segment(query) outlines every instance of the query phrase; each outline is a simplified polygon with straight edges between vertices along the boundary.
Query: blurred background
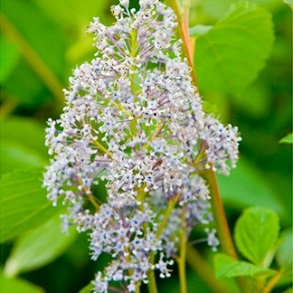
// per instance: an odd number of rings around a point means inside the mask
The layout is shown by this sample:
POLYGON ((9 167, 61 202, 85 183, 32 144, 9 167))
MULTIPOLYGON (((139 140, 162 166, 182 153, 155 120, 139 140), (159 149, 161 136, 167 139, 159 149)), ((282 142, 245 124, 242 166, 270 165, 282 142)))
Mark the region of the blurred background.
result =
MULTIPOLYGON (((60 114, 64 105, 62 89, 68 87, 68 79, 73 69, 84 61, 93 59, 92 37, 86 33, 87 26, 94 16, 98 16, 104 23, 109 25, 114 21, 109 12, 110 6, 117 2, 110 0, 101 1, 95 0, 1 0, 1 37, 0 75, 1 89, 1 125, 0 166, 1 175, 20 169, 29 169, 48 165, 49 159, 44 142, 44 131, 48 117, 57 118, 60 114)), ((281 139, 292 131, 292 11, 288 5, 278 0, 258 0, 272 15, 274 26, 275 38, 270 56, 256 80, 240 94, 234 95, 230 93, 202 90, 203 99, 216 106, 218 115, 223 122, 238 126, 242 137, 240 148, 240 159, 237 169, 233 170, 230 177, 219 176, 219 183, 231 229, 244 207, 255 205, 266 206, 276 210, 280 217, 282 229, 290 228, 292 215, 292 152, 290 144, 279 143, 281 139)), ((88 283, 105 260, 101 260, 97 263, 91 262, 88 252, 86 235, 79 235, 66 252, 42 268, 19 275, 43 288, 45 292, 56 293, 77 292, 88 283)), ((213 25, 225 15, 232 0, 191 0, 190 25, 213 25)), ((210 292, 206 285, 193 272, 189 272, 188 284, 189 288, 197 288, 197 292, 210 292)), ((178 284, 175 277, 160 283, 160 292, 178 292, 178 284)), ((10 242, 1 245, 1 266, 3 266, 14 244, 10 242)), ((212 253, 203 245, 198 248, 210 259, 212 253)), ((201 92, 201 84, 197 85, 201 92)))

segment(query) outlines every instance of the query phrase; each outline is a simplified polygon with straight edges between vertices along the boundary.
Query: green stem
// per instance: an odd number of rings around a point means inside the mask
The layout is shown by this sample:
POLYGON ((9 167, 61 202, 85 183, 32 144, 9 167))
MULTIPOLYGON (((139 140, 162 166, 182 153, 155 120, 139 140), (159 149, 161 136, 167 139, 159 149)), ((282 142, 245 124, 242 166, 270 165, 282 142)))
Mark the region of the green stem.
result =
POLYGON ((281 277, 283 273, 282 271, 279 271, 275 276, 271 278, 267 285, 262 289, 261 293, 270 293, 271 291, 275 286, 281 277))
MULTIPOLYGON (((148 287, 149 293, 158 293, 158 292, 155 276, 154 270, 150 270, 147 275, 148 277, 148 287)), ((151 252, 150 257, 150 263, 154 264, 154 252, 151 252)))
POLYGON ((260 276, 256 276, 255 281, 253 288, 255 291, 256 292, 263 292, 262 289, 263 288, 264 288, 265 279, 266 279, 264 275, 258 275, 260 276))
POLYGON ((136 288, 135 293, 140 293, 140 285, 141 287, 140 281, 136 286, 136 288))
POLYGON ((211 292, 218 293, 224 293, 229 292, 228 288, 227 288, 220 282, 216 279, 213 271, 209 266, 205 260, 199 253, 195 248, 190 245, 187 245, 186 259, 188 263, 197 274, 204 280, 207 285, 211 290, 211 292))
POLYGON ((162 121, 158 126, 152 135, 149 140, 151 142, 159 135, 165 124, 165 121, 162 121))
MULTIPOLYGON (((223 250, 237 260, 237 256, 228 226, 225 214, 224 209, 220 196, 217 182, 216 177, 212 169, 208 169, 205 174, 210 185, 212 199, 211 201, 217 227, 220 240, 223 246, 223 250)), ((188 33, 188 12, 186 6, 184 13, 184 20, 182 20, 178 6, 176 0, 166 0, 173 9, 177 17, 179 34, 183 42, 183 47, 184 55, 186 56, 188 64, 192 69, 193 67, 192 56, 191 51, 192 53, 190 41, 188 33)), ((191 70, 191 75, 193 83, 196 87, 196 78, 194 70, 191 70)), ((193 164, 197 163, 197 161, 193 164)))
POLYGON ((79 177, 78 180, 79 185, 81 185, 85 195, 88 199, 93 205, 95 207, 96 211, 98 211, 100 207, 94 196, 87 187, 83 185, 82 181, 79 177))
POLYGON ((199 163, 200 165, 200 163, 205 157, 205 152, 207 148, 205 145, 204 146, 202 142, 201 141, 199 151, 197 156, 195 160, 192 162, 192 166, 196 168, 199 163))
POLYGON ((125 109, 123 105, 117 103, 109 99, 109 102, 117 108, 115 109, 117 109, 127 115, 128 117, 133 118, 132 112, 131 114, 128 110, 125 109))
MULTIPOLYGON (((237 259, 237 255, 234 246, 230 233, 223 206, 219 191, 217 182, 215 174, 211 168, 203 172, 210 186, 211 196, 211 202, 214 216, 215 216, 216 225, 221 243, 225 252, 229 255, 236 259, 237 259)), ((176 0, 165 0, 173 9, 177 17, 179 32, 184 44, 183 48, 185 56, 187 57, 188 64, 192 69, 193 66, 190 54, 190 50, 188 49, 190 46, 188 35, 185 34, 188 29, 188 23, 185 16, 185 22, 182 21, 179 9, 176 0)), ((193 69, 191 75, 194 84, 196 87, 196 79, 195 74, 193 69)))
POLYGON ((0 16, 1 28, 4 34, 9 38, 14 41, 19 48, 27 62, 43 81, 48 87, 58 100, 58 102, 63 103, 64 100, 63 95, 63 86, 52 71, 39 56, 35 50, 31 46, 26 39, 22 37, 15 26, 1 13, 0 16))
POLYGON ((13 112, 18 105, 20 103, 16 101, 17 100, 10 97, 3 100, 1 105, 0 120, 3 120, 13 112))
POLYGON ((131 87, 132 90, 135 94, 136 88, 136 86, 134 81, 135 79, 135 65, 134 61, 136 56, 138 46, 137 37, 137 33, 136 29, 132 29, 131 36, 131 47, 130 56, 133 60, 132 59, 133 63, 130 69, 130 73, 131 87))
MULTIPOLYGON (((212 165, 210 165, 210 168, 203 171, 202 174, 205 179, 206 179, 210 189, 210 194, 211 198, 210 200, 213 214, 217 231, 223 252, 237 260, 238 258, 236 251, 230 232, 227 220, 224 209, 223 203, 221 198, 215 173, 212 169, 212 165)), ((249 292, 247 283, 245 278, 236 278, 236 280, 238 287, 241 292, 249 292)))
MULTIPOLYGON (((133 28, 131 34, 131 47, 130 56, 133 62, 130 69, 129 76, 131 83, 131 89, 134 94, 136 92, 135 75, 135 58, 137 50, 138 45, 137 38, 137 33, 136 29, 133 28)), ((130 123, 130 127, 131 133, 135 137, 138 131, 137 126, 137 116, 136 118, 133 114, 132 116, 132 120, 133 119, 130 123)))
MULTIPOLYGON (((181 249, 181 254, 179 258, 177 259, 179 272, 180 288, 180 293, 187 293, 186 275, 185 260, 186 254, 184 253, 183 255, 183 249, 181 249)), ((186 247, 186 242, 185 244, 185 249, 186 247)), ((185 250, 186 252, 186 249, 185 250)))
MULTIPOLYGON (((237 255, 228 226, 227 220, 225 214, 223 204, 220 195, 217 182, 216 177, 214 173, 211 168, 203 172, 204 177, 206 178, 209 184, 211 193, 211 202, 219 237, 224 251, 229 255, 235 259, 237 259, 237 255)), ((183 20, 182 18, 176 0, 165 0, 173 9, 177 17, 179 35, 183 41, 183 52, 187 60, 189 67, 192 69, 190 73, 194 86, 197 86, 195 73, 192 60, 193 60, 193 51, 191 47, 191 41, 188 32, 188 10, 185 6, 183 20)), ((237 278, 236 280, 241 291, 242 292, 248 292, 246 280, 242 278, 237 278)))
POLYGON ((187 243, 186 230, 186 226, 185 215, 186 211, 184 207, 182 210, 182 217, 181 217, 183 225, 182 226, 182 231, 180 241, 180 255, 177 259, 178 267, 179 271, 180 289, 180 293, 187 293, 186 274, 186 263, 185 265, 186 259, 186 249, 187 243))
POLYGON ((130 56, 134 58, 136 54, 137 46, 138 45, 137 42, 137 34, 136 29, 133 29, 131 35, 131 49, 130 56))
POLYGON ((166 211, 163 220, 161 222, 156 234, 156 238, 159 238, 161 235, 166 226, 172 211, 177 203, 180 196, 180 194, 177 194, 174 198, 170 200, 166 211))
MULTIPOLYGON (((180 194, 178 194, 171 200, 170 200, 166 211, 164 215, 164 217, 160 224, 156 234, 156 238, 159 238, 161 235, 166 226, 172 211, 177 203, 180 196, 180 194)), ((150 270, 148 273, 148 279, 149 283, 148 284, 148 288, 150 293, 157 293, 158 291, 156 283, 155 275, 154 270, 150 270)), ((155 258, 155 253, 152 251, 149 258, 151 264, 154 264, 155 258)))
MULTIPOLYGON (((148 142, 151 142, 159 135, 165 124, 165 121, 162 121, 157 127, 151 136, 149 137, 148 142)), ((146 142, 143 146, 143 148, 147 150, 149 148, 149 144, 147 143, 146 142)))
POLYGON ((211 165, 210 168, 203 171, 203 176, 207 181, 209 185, 210 189, 211 202, 213 214, 215 219, 215 223, 217 231, 222 248, 223 252, 235 259, 238 259, 229 229, 227 220, 225 214, 224 208, 220 194, 216 177, 211 165))
POLYGON ((93 144, 99 148, 103 153, 107 154, 108 157, 111 158, 113 157, 113 154, 110 152, 109 152, 107 148, 106 148, 97 141, 92 141, 92 145, 93 144))

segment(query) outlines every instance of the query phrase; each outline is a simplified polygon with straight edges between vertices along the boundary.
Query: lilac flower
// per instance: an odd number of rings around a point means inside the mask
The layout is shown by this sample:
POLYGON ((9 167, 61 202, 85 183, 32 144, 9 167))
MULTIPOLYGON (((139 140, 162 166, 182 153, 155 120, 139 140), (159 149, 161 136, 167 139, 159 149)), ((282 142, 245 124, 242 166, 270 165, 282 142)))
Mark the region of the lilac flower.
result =
MULTIPOLYGON (((49 119, 46 134, 46 143, 53 158, 44 176, 44 185, 48 191, 48 197, 56 206, 59 196, 68 207, 68 214, 63 216, 65 226, 75 224, 79 232, 88 232, 92 257, 95 261, 104 252, 113 258, 103 272, 98 272, 94 283, 96 292, 109 292, 109 281, 116 281, 133 293, 140 282, 148 283, 147 273, 159 269, 161 277, 169 277, 172 258, 176 254, 183 221, 188 235, 197 224, 207 224, 212 221, 209 202, 209 191, 204 180, 198 175, 201 170, 212 167, 215 171, 229 174, 230 166, 234 167, 238 158, 238 143, 240 139, 236 128, 223 126, 219 121, 203 112, 200 98, 189 74, 190 68, 181 56, 180 41, 175 39, 176 18, 172 10, 157 0, 140 0, 140 10, 129 9, 129 0, 120 0, 120 4, 111 8, 117 22, 109 27, 104 26, 96 17, 88 30, 94 34, 96 51, 95 58, 89 63, 85 63, 75 69, 70 81, 70 89, 65 91, 66 105, 60 118, 55 121, 49 119), (94 190, 103 180, 107 190, 106 203, 94 190), (162 227, 167 208, 174 203, 173 210, 162 227), (150 255, 158 253, 160 257, 155 263, 151 261, 150 255), (89 201, 94 207, 89 209, 89 201)), ((208 234, 208 244, 215 247, 219 244, 215 236, 215 231, 206 230, 208 234)))

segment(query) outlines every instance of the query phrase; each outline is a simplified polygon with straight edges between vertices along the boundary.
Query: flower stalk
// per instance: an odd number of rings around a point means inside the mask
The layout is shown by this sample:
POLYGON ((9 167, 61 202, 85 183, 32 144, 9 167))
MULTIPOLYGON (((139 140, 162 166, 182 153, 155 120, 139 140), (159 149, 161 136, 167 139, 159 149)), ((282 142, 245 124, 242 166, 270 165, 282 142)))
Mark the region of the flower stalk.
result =
MULTIPOLYGON (((183 53, 187 59, 187 62, 191 69, 192 68, 193 68, 193 55, 194 51, 192 47, 192 43, 189 34, 189 1, 186 1, 185 6, 184 4, 184 9, 183 18, 182 16, 176 0, 166 0, 166 3, 173 9, 175 14, 177 18, 178 26, 178 30, 179 36, 182 40, 183 53)), ((197 85, 196 76, 194 73, 194 70, 191 70, 191 73, 192 81, 195 86, 197 85)))
MULTIPOLYGON (((211 203, 213 215, 215 219, 215 223, 217 231, 222 248, 223 251, 235 259, 239 259, 238 258, 235 247, 232 239, 227 220, 224 209, 223 203, 221 198, 215 173, 213 169, 213 165, 209 163, 209 168, 201 172, 202 176, 206 179, 210 189, 211 203)), ((192 70, 191 71, 191 75, 193 83, 196 86, 197 85, 195 72, 193 64, 193 57, 194 51, 192 47, 192 42, 189 36, 188 28, 189 26, 189 6, 187 5, 183 6, 184 10, 183 16, 182 18, 176 0, 167 0, 167 1, 173 9, 177 17, 179 33, 183 41, 183 50, 187 59, 188 64, 192 70)), ((247 284, 244 278, 236 278, 239 287, 242 292, 247 292, 247 284)), ((198 155, 196 159, 193 163, 194 168, 204 155, 205 148, 201 142, 201 151, 198 155)), ((189 251, 194 255, 192 256, 197 256, 195 251, 189 251)), ((208 272, 208 269, 205 271, 208 272)), ((204 273, 203 276, 205 278, 204 273)))
POLYGON ((224 252, 233 258, 238 259, 233 241, 230 232, 228 225, 227 219, 225 213, 223 203, 221 198, 217 181, 215 173, 212 169, 212 165, 211 168, 203 171, 202 175, 207 181, 210 187, 211 204, 213 213, 215 220, 215 224, 219 237, 223 252, 224 252))
POLYGON ((187 235, 185 219, 186 215, 185 216, 186 210, 182 208, 182 229, 180 237, 180 244, 179 255, 176 259, 178 264, 179 273, 180 287, 180 293, 187 293, 186 266, 186 255, 187 239, 187 235))

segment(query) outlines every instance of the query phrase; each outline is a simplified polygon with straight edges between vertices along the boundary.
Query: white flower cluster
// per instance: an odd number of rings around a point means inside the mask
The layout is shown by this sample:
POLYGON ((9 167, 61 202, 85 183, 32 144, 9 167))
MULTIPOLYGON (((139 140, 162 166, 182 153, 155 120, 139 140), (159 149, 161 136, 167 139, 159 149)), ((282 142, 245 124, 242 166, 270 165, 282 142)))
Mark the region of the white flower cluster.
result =
MULTIPOLYGON (((178 235, 184 220, 188 233, 199 223, 208 224, 212 219, 209 210, 209 191, 203 179, 197 175, 201 170, 211 167, 220 172, 228 174, 230 164, 233 168, 238 158, 238 141, 237 128, 223 126, 220 122, 203 112, 200 98, 190 78, 190 69, 181 55, 180 48, 181 42, 174 40, 175 16, 172 10, 157 0, 140 0, 140 10, 129 9, 129 0, 120 0, 120 5, 111 7, 117 23, 107 28, 96 17, 88 30, 95 35, 97 53, 91 63, 85 63, 74 70, 74 74, 70 81, 70 88, 66 93, 66 105, 63 113, 58 121, 48 120, 46 143, 53 158, 44 176, 44 185, 48 191, 48 197, 55 205, 60 195, 68 206, 68 215, 64 216, 64 223, 74 223, 79 231, 90 231, 90 247, 93 259, 97 259, 102 252, 110 254, 113 260, 104 271, 98 273, 95 282, 95 292, 109 292, 109 281, 117 281, 131 293, 140 282, 147 282, 147 275, 150 270, 159 270, 161 277, 169 276, 169 258, 177 253, 178 235), (159 225, 171 201, 176 201, 172 212, 162 232, 159 225), (97 186, 103 180, 107 189, 106 199, 99 194, 97 186), (151 264, 149 254, 160 253, 159 261, 151 264), (184 208, 185 214, 181 216, 184 208)), ((213 246, 219 245, 212 230, 208 242, 213 246)))

